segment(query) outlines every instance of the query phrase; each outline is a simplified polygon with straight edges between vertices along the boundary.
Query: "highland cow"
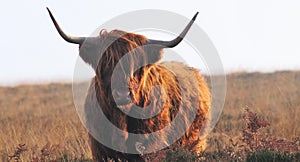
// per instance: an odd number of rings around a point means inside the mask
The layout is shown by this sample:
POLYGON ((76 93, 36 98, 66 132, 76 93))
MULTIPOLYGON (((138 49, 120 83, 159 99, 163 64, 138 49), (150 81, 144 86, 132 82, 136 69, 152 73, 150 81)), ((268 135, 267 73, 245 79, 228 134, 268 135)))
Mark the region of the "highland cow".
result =
POLYGON ((171 41, 165 41, 149 39, 142 35, 132 33, 119 30, 114 30, 109 32, 105 30, 101 30, 98 37, 75 37, 64 34, 48 8, 48 11, 57 30, 64 40, 70 43, 79 44, 80 50, 79 55, 85 62, 91 65, 95 72, 95 76, 90 85, 86 99, 84 109, 86 116, 85 126, 91 129, 95 128, 100 135, 105 137, 108 143, 118 145, 126 150, 136 150, 137 154, 125 153, 114 150, 104 145, 97 140, 89 130, 90 145, 94 161, 106 161, 110 159, 117 161, 144 161, 142 153, 137 146, 141 146, 145 150, 150 150, 158 146, 158 142, 163 142, 168 148, 181 147, 199 154, 204 150, 206 143, 205 136, 209 123, 210 93, 205 81, 198 70, 179 62, 159 62, 162 57, 164 48, 172 48, 179 44, 187 33, 195 20, 198 13, 197 13, 178 37, 171 41), (172 123, 179 126, 161 134, 159 141, 155 139, 140 141, 131 137, 129 133, 142 134, 146 136, 150 133, 160 131, 172 123), (99 108, 108 120, 116 127, 124 131, 116 139, 116 134, 107 129, 105 125, 101 125, 102 119, 98 119, 97 112, 99 108), (145 108, 150 109, 151 118, 136 118, 127 114, 127 112, 134 114, 134 107, 141 109, 145 108), (170 142, 170 137, 185 129, 182 135, 173 143, 170 142), (187 119, 192 113, 192 109, 196 109, 195 117, 191 123, 187 123, 187 119), (183 117, 178 121, 174 120, 178 113, 182 113, 183 117), (121 70, 114 70, 118 67, 121 70))

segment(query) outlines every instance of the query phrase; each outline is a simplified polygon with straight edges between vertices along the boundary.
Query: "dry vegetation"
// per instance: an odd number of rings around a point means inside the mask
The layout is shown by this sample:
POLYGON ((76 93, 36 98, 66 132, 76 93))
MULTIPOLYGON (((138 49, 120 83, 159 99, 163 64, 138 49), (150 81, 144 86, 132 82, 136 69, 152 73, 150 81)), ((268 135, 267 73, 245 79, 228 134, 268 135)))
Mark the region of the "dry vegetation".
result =
POLYGON ((27 159, 27 161, 35 156, 40 157, 44 157, 48 159, 67 158, 88 158, 91 154, 88 145, 86 132, 79 119, 74 108, 72 97, 72 86, 69 84, 51 84, 47 85, 30 85, 7 88, 0 88, 0 109, 1 113, 0 122, 0 149, 2 161, 5 161, 8 155, 13 155, 16 149, 19 144, 25 144, 26 151, 21 155, 21 159, 27 159), (51 150, 51 154, 47 155, 46 150, 51 150))
MULTIPOLYGON (((214 159, 215 154, 220 154, 219 160, 244 160, 246 154, 265 150, 286 151, 289 153, 299 153, 300 119, 300 72, 292 72, 286 71, 266 74, 256 73, 241 73, 231 74, 227 76, 227 93, 225 106, 220 119, 216 127, 209 136, 209 146, 204 154, 206 156, 204 160, 214 159), (246 107, 250 110, 245 111, 246 107)), ((91 153, 88 146, 87 133, 80 122, 73 104, 72 95, 72 88, 70 84, 56 83, 57 84, 39 85, 26 85, 14 87, 0 87, 0 161, 13 160, 28 161, 77 160, 81 161, 90 159, 91 153)))

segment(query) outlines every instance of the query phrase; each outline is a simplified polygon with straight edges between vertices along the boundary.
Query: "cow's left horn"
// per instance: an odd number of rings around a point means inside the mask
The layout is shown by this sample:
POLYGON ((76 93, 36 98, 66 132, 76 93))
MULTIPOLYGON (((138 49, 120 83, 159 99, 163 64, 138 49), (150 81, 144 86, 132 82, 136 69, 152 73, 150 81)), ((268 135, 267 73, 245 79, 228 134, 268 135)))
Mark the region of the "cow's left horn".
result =
POLYGON ((86 37, 75 37, 68 35, 62 31, 62 30, 55 19, 48 7, 47 8, 47 9, 52 20, 58 32, 62 38, 66 41, 70 43, 81 44, 85 41, 86 37))
POLYGON ((174 47, 180 43, 183 39, 187 33, 194 22, 199 12, 197 12, 189 23, 178 37, 170 41, 166 41, 156 40, 148 39, 146 44, 148 45, 151 44, 155 45, 159 45, 170 48, 174 47))

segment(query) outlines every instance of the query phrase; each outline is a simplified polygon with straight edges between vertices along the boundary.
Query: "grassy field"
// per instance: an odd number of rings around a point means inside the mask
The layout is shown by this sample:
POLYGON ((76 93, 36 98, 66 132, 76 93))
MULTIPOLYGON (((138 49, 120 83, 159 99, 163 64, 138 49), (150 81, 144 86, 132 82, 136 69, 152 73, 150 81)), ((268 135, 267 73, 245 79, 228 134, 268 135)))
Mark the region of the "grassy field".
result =
MULTIPOLYGON (((67 83, 52 83, 54 84, 36 85, 23 85, 15 87, 0 87, 0 160, 7 161, 11 155, 11 160, 18 159, 21 161, 46 161, 55 160, 59 161, 64 160, 82 161, 91 159, 91 152, 88 145, 87 134, 78 117, 73 103, 72 92, 72 85, 67 83)), ((211 133, 208 138, 208 147, 205 153, 206 159, 213 159, 214 154, 223 154, 219 156, 229 156, 222 159, 239 158, 237 153, 241 147, 251 146, 251 144, 245 144, 245 138, 247 131, 247 120, 250 121, 245 116, 245 109, 248 108, 251 112, 256 112, 259 119, 269 122, 270 126, 263 128, 262 132, 254 132, 256 141, 255 150, 264 143, 260 141, 269 138, 273 145, 268 145, 270 150, 276 150, 278 146, 274 144, 277 141, 284 141, 293 149, 287 148, 288 153, 299 153, 300 121, 300 71, 282 71, 284 72, 266 73, 236 73, 227 75, 227 92, 225 106, 222 115, 215 129, 211 133)), ((253 152, 253 147, 246 151, 253 152)))

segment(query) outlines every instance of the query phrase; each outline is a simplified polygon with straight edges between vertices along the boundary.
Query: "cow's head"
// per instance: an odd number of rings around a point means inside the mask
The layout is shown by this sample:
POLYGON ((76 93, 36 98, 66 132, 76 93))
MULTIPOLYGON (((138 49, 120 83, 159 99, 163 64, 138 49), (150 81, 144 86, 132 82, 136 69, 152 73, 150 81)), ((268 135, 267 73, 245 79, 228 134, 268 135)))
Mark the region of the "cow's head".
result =
MULTIPOLYGON (((142 35, 127 32, 119 30, 107 31, 102 29, 96 37, 76 37, 66 34, 60 27, 49 9, 47 8, 51 18, 58 32, 64 40, 70 43, 78 44, 80 49, 80 56, 84 61, 92 66, 95 71, 97 79, 98 79, 103 87, 109 87, 115 85, 111 88, 107 88, 106 93, 109 97, 109 93, 113 95, 116 102, 119 107, 127 107, 131 105, 132 99, 134 102, 134 89, 137 89, 142 75, 145 69, 140 67, 148 67, 161 59, 162 55, 162 48, 170 48, 174 47, 180 43, 189 30, 197 16, 198 12, 196 14, 178 37, 170 41, 166 41, 149 39, 142 35)), ((139 105, 142 103, 134 103, 139 105)))

